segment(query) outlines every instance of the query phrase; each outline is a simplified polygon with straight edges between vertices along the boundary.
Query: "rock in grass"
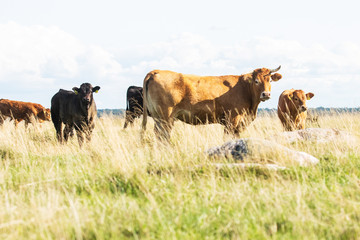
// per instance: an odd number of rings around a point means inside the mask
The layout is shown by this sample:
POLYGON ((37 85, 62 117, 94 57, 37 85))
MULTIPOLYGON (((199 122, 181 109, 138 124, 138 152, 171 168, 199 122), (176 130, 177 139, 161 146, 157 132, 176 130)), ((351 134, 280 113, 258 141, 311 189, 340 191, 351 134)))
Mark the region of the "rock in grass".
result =
POLYGON ((253 138, 244 138, 227 142, 221 146, 211 148, 207 150, 207 154, 211 157, 224 157, 242 161, 244 162, 261 163, 273 163, 286 166, 293 165, 308 166, 318 164, 319 160, 313 156, 304 152, 296 151, 279 144, 271 141, 253 138))
POLYGON ((236 168, 240 168, 244 169, 253 168, 263 169, 274 170, 283 170, 287 168, 285 167, 274 164, 268 164, 250 163, 213 163, 209 165, 216 167, 216 168, 220 170, 220 169, 229 168, 231 169, 236 168))

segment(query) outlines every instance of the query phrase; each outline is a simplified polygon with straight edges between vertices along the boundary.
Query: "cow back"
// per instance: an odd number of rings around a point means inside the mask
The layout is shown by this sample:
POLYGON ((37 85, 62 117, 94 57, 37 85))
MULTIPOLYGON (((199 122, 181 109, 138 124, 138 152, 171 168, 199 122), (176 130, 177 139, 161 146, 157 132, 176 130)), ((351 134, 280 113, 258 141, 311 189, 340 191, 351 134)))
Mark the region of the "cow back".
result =
POLYGON ((87 126, 90 120, 91 123, 97 113, 96 105, 94 100, 92 98, 92 101, 87 109, 82 106, 80 100, 74 92, 66 90, 60 89, 59 92, 54 95, 51 101, 51 118, 58 118, 64 123, 85 122, 87 126))
POLYGON ((231 110, 238 111, 250 108, 251 104, 251 97, 246 86, 246 75, 204 76, 177 73, 170 71, 156 70, 149 73, 151 75, 145 83, 147 88, 147 107, 150 113, 156 116, 162 115, 165 109, 172 109, 172 116, 189 123, 197 124, 197 122, 201 123, 218 121, 217 117, 222 117, 225 111, 231 110))
POLYGON ((39 104, 28 102, 17 101, 5 99, 1 99, 0 102, 0 111, 3 116, 10 117, 16 119, 20 121, 25 119, 29 119, 32 116, 37 116, 39 112, 43 110, 44 108, 39 104))
POLYGON ((126 110, 131 112, 135 113, 136 109, 140 112, 140 114, 142 113, 143 103, 143 88, 141 87, 134 86, 130 86, 127 91, 127 106, 126 110))

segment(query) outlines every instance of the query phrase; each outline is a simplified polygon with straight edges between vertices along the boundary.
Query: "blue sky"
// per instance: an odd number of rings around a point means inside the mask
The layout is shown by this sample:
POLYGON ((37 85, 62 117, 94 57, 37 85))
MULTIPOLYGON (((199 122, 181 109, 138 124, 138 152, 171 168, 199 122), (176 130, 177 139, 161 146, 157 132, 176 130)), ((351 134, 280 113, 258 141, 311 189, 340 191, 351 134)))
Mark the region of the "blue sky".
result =
POLYGON ((69 89, 84 82, 101 86, 101 90, 95 96, 98 108, 126 108, 125 97, 127 87, 131 85, 141 85, 145 74, 154 69, 166 69, 190 74, 209 75, 242 74, 260 67, 275 68, 282 65, 280 72, 284 77, 280 81, 272 84, 272 99, 260 104, 261 108, 276 108, 279 94, 286 89, 295 88, 314 93, 315 97, 308 102, 309 107, 360 107, 360 32, 359 1, 271 1, 216 1, 190 0, 174 1, 152 0, 125 1, 105 0, 100 1, 36 0, 28 1, 24 0, 0 1, 0 81, 2 85, 0 92, 0 98, 36 102, 50 108, 50 99, 60 88, 69 89))

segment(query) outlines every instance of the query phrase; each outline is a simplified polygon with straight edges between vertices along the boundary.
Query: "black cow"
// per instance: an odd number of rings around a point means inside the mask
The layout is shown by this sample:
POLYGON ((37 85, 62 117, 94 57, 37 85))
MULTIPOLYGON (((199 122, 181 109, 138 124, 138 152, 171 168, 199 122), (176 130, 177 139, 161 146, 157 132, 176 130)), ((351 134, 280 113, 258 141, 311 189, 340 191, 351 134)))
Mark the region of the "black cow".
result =
POLYGON ((97 92, 100 88, 99 86, 93 87, 88 83, 83 83, 79 88, 75 87, 71 89, 74 91, 69 91, 61 89, 51 98, 51 117, 57 133, 57 138, 61 144, 64 137, 65 143, 68 139, 69 135, 73 135, 73 129, 75 128, 77 135, 79 144, 81 147, 84 140, 83 133, 85 134, 87 140, 91 141, 91 134, 94 127, 94 119, 97 114, 96 104, 93 98, 93 92, 97 92), (62 133, 62 125, 64 123, 65 127, 62 133))
POLYGON ((134 86, 130 86, 127 91, 127 104, 125 120, 124 129, 128 126, 129 122, 132 126, 135 118, 140 117, 143 113, 143 89, 142 87, 134 86))

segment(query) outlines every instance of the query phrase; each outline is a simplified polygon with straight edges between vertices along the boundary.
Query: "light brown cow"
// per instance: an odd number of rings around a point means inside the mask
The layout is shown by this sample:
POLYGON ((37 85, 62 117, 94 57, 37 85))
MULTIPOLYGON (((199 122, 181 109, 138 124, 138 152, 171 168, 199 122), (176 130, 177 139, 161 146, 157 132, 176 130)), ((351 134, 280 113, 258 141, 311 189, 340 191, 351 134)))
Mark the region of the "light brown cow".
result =
POLYGON ((144 111, 142 127, 146 129, 148 111, 154 119, 155 123, 155 134, 168 140, 174 120, 178 119, 192 125, 212 123, 219 123, 225 126, 225 132, 238 136, 241 131, 256 118, 259 102, 270 99, 271 86, 270 82, 280 80, 282 76, 278 73, 272 74, 280 69, 280 66, 276 69, 259 68, 247 74, 241 75, 213 76, 205 76, 187 75, 170 71, 159 70, 155 70, 148 73, 144 80, 143 86, 144 94, 144 111))
POLYGON ((32 122, 32 118, 34 118, 40 122, 47 121, 51 121, 51 116, 50 109, 45 108, 41 105, 36 103, 16 101, 5 99, 0 99, 0 126, 6 118, 9 118, 15 122, 15 126, 24 119, 25 123, 25 126, 32 122))
POLYGON ((310 100, 314 95, 314 94, 310 92, 305 94, 304 90, 297 90, 292 89, 283 91, 279 98, 278 107, 278 116, 286 131, 291 131, 296 130, 305 129, 305 124, 307 115, 307 111, 306 100, 310 100))

